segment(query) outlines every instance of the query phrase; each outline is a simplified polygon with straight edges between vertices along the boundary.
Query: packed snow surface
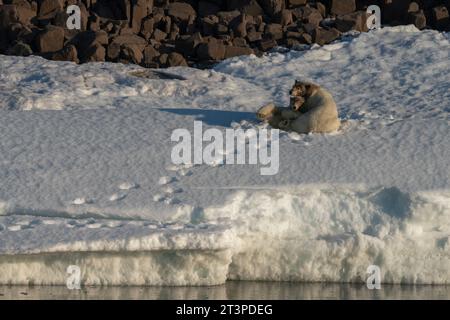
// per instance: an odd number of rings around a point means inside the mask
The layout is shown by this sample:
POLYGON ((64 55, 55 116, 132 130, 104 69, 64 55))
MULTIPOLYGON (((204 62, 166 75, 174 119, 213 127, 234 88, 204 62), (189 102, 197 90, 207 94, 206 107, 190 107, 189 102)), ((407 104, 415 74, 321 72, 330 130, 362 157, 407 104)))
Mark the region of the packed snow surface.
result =
POLYGON ((305 51, 277 51, 260 58, 248 56, 229 59, 208 70, 182 68, 154 71, 119 64, 99 63, 78 65, 32 57, 25 58, 0 56, 0 283, 23 284, 65 284, 67 265, 80 265, 84 284, 121 284, 192 285, 221 284, 227 279, 352 282, 365 280, 367 267, 374 264, 380 267, 383 282, 450 284, 450 44, 448 35, 434 31, 421 31, 409 26, 382 29, 322 47, 315 46, 305 51), (176 165, 171 162, 172 130, 184 128, 192 132, 195 120, 202 120, 204 129, 265 128, 253 117, 257 107, 272 101, 279 105, 288 105, 288 92, 295 79, 311 80, 327 88, 335 97, 343 124, 339 131, 329 135, 280 133, 279 142, 279 171, 276 175, 260 176, 260 165, 234 165, 226 164, 176 165))

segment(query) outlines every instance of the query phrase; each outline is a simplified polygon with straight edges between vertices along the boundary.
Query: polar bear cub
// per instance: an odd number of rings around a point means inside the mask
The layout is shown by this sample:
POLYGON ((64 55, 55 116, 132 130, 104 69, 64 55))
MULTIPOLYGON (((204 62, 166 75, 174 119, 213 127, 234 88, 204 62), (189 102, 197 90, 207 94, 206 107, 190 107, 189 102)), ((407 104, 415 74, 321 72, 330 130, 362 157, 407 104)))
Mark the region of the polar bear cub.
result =
POLYGON ((307 82, 296 81, 290 93, 291 97, 290 108, 278 108, 272 103, 259 109, 257 115, 258 119, 269 122, 272 127, 282 129, 288 131, 294 131, 300 133, 308 133, 312 132, 319 133, 328 133, 338 130, 340 126, 340 122, 336 104, 331 94, 323 88, 315 84, 307 82))

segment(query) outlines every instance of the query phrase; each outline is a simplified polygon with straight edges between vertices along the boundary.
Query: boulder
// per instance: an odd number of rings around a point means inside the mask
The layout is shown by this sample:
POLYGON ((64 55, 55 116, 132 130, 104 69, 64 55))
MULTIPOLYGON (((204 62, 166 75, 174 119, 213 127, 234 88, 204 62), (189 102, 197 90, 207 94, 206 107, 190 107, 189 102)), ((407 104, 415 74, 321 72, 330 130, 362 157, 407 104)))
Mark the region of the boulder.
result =
POLYGON ((196 12, 192 6, 190 4, 182 2, 173 2, 175 3, 170 3, 168 7, 168 15, 178 20, 188 22, 191 16, 195 17, 196 16, 196 12))
POLYGON ((77 63, 79 63, 79 61, 76 47, 73 45, 69 44, 59 51, 52 54, 50 57, 51 60, 60 61, 71 61, 77 63))
POLYGON ((338 16, 335 21, 336 28, 341 32, 347 32, 351 30, 354 30, 362 32, 368 32, 367 21, 367 13, 364 11, 356 11, 358 12, 351 13, 346 15, 338 16))
POLYGON ((327 29, 319 27, 315 28, 312 33, 312 38, 314 42, 320 45, 324 45, 330 43, 340 37, 340 32, 336 29, 335 28, 327 29))
POLYGON ((62 11, 64 8, 64 1, 62 0, 42 0, 40 3, 39 10, 38 14, 39 18, 46 18, 50 16, 52 16, 58 11, 62 11))
POLYGON ((43 31, 38 34, 36 41, 37 41, 36 45, 39 52, 41 53, 54 52, 58 51, 62 49, 64 45, 64 34, 65 36, 64 29, 60 27, 49 25, 48 24, 43 31))
POLYGON ((254 53, 253 49, 247 47, 235 46, 226 46, 225 49, 225 53, 224 57, 225 59, 229 58, 243 55, 247 55, 254 54, 254 53))
POLYGON ((256 16, 264 14, 264 10, 262 8, 258 3, 256 0, 228 0, 227 3, 227 9, 231 11, 234 10, 239 10, 241 13, 253 16, 256 16))
POLYGON ((199 59, 204 60, 212 60, 216 61, 223 60, 223 59, 225 55, 225 47, 222 42, 214 38, 210 38, 208 42, 199 44, 197 50, 197 55, 199 59))
POLYGON ((275 40, 279 40, 283 38, 283 29, 282 25, 278 24, 267 24, 264 33, 266 37, 275 40))
POLYGON ((0 29, 6 29, 10 24, 19 22, 19 19, 17 11, 17 7, 14 5, 4 5, 0 6, 0 29))
POLYGON ((355 11, 356 9, 356 4, 355 0, 331 0, 331 8, 330 10, 332 14, 337 15, 343 15, 351 13, 355 11))
POLYGON ((176 52, 173 52, 168 55, 167 64, 169 67, 182 66, 188 66, 188 65, 184 57, 180 54, 176 52))

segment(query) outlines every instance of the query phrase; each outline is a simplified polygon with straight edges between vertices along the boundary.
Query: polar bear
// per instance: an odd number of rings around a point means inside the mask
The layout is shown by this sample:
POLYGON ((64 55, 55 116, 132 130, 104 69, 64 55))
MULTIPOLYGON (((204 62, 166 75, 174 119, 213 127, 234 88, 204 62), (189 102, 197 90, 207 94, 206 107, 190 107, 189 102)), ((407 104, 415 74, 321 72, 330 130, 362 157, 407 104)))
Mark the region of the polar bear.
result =
POLYGON ((291 95, 290 108, 279 108, 272 104, 263 107, 258 111, 257 116, 260 120, 268 121, 272 127, 282 129, 288 131, 294 131, 300 133, 328 133, 338 130, 340 126, 340 122, 336 104, 331 94, 323 88, 313 83, 308 82, 296 81, 290 93, 291 95))

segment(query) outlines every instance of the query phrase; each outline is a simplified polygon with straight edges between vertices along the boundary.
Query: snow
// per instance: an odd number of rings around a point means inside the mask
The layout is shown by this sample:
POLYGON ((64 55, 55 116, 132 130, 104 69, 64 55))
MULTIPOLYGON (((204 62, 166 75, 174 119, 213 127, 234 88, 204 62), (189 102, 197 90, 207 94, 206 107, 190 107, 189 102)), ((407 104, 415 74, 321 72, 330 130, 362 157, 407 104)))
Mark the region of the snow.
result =
POLYGON ((108 284, 203 285, 223 283, 227 279, 252 280, 352 282, 365 280, 368 265, 380 266, 383 282, 449 284, 450 276, 450 44, 447 34, 407 26, 381 29, 323 47, 315 46, 306 51, 275 51, 260 58, 249 56, 229 59, 208 70, 173 68, 163 71, 144 70, 136 66, 102 63, 78 65, 32 57, 25 58, 0 56, 0 283, 25 284, 65 284, 67 265, 80 265, 85 284, 108 284), (278 175, 260 176, 260 165, 174 165, 171 161, 171 133, 180 127, 193 132, 194 120, 202 120, 204 129, 265 128, 253 116, 257 108, 270 101, 287 106, 289 87, 298 78, 316 81, 331 91, 337 102, 343 126, 339 132, 329 135, 280 133, 280 165, 278 175))

